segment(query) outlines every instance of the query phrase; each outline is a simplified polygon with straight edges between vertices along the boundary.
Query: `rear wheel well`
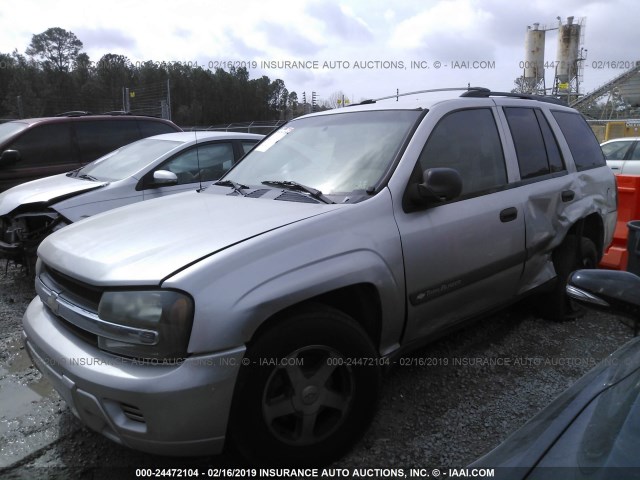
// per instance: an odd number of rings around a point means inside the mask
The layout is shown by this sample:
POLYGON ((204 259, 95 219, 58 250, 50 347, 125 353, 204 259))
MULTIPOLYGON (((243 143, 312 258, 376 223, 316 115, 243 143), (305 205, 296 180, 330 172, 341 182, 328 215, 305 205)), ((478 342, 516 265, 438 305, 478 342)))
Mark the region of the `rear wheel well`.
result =
POLYGON ((601 217, 597 213, 593 213, 578 221, 571 227, 567 233, 567 235, 574 235, 580 237, 585 237, 591 240, 594 244, 596 248, 598 259, 600 261, 604 253, 604 225, 601 217))

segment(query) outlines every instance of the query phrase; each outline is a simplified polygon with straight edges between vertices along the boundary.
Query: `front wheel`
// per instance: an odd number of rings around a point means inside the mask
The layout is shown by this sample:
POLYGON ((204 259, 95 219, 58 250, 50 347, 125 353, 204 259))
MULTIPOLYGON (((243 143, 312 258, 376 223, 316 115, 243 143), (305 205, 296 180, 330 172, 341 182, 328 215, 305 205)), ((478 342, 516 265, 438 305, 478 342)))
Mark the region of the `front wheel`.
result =
POLYGON ((580 310, 566 294, 566 285, 570 274, 574 271, 580 269, 590 269, 597 268, 598 259, 596 247, 589 238, 572 235, 568 235, 560 246, 553 252, 552 257, 557 277, 552 291, 543 296, 540 309, 543 317, 550 320, 559 321, 575 318, 580 310))
POLYGON ((234 396, 229 429, 229 434, 234 447, 249 460, 258 464, 293 465, 322 465, 338 458, 348 450, 368 425, 374 413, 380 382, 380 368, 355 360, 376 358, 375 348, 363 329, 351 318, 339 311, 323 306, 315 306, 292 313, 258 336, 247 349, 246 357, 250 363, 241 370, 234 396))

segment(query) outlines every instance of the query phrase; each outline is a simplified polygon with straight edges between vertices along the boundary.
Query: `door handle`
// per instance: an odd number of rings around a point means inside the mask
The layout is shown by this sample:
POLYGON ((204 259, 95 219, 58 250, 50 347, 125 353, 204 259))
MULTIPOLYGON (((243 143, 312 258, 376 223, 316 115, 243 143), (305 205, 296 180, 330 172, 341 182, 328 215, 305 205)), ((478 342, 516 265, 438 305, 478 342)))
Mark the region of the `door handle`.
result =
POLYGON ((516 219, 518 214, 517 208, 513 207, 512 207, 504 209, 500 213, 500 220, 504 223, 512 221, 516 219))
POLYGON ((575 197, 575 192, 571 190, 566 190, 561 193, 561 198, 563 202, 568 202, 572 201, 575 197))

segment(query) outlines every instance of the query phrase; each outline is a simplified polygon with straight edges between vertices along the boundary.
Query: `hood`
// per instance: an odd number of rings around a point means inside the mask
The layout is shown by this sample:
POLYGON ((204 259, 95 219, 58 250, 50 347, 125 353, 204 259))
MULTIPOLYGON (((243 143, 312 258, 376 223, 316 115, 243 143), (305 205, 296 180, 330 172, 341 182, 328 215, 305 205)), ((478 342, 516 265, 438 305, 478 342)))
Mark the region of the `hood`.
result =
POLYGON ((73 224, 47 237, 39 247, 38 254, 48 265, 79 280, 98 286, 117 285, 156 285, 176 271, 206 256, 260 234, 341 207, 336 205, 302 203, 195 192, 187 192, 108 211, 73 224))
POLYGON ((0 215, 6 215, 22 205, 33 204, 40 204, 47 206, 51 204, 87 191, 96 189, 104 186, 108 182, 96 182, 69 177, 65 174, 60 174, 24 183, 12 188, 0 194, 0 215))

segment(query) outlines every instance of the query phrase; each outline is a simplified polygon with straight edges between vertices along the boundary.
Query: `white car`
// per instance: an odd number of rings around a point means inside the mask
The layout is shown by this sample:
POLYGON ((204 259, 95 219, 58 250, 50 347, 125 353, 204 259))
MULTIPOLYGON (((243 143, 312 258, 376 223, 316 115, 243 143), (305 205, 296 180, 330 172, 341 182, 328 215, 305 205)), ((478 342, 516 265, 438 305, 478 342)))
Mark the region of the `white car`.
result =
POLYGON ((81 219, 121 206, 203 187, 218 179, 240 158, 262 139, 264 135, 226 132, 182 132, 152 136, 124 146, 77 170, 25 183, 0 193, 0 257, 29 266, 28 258, 35 258, 35 252, 42 239, 52 232, 81 219))
POLYGON ((616 174, 635 175, 640 175, 640 137, 624 137, 610 140, 601 144, 602 149, 608 165, 616 174))

